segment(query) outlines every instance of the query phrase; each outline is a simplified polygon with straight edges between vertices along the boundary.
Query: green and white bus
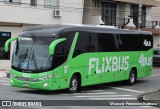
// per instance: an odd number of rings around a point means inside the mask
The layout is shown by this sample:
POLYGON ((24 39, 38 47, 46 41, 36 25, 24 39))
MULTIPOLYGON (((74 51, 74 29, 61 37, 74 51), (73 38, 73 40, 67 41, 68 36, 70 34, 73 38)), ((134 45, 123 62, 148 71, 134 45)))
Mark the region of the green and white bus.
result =
POLYGON ((9 39, 5 44, 5 51, 8 52, 9 46, 11 41, 17 41, 13 52, 10 81, 12 86, 17 87, 38 89, 45 90, 52 90, 67 89, 71 92, 75 92, 80 91, 81 87, 91 85, 118 81, 122 81, 126 80, 128 84, 132 85, 136 82, 137 78, 141 78, 146 77, 151 75, 152 69, 153 45, 153 38, 151 33, 149 32, 125 30, 115 28, 96 26, 74 25, 59 25, 45 25, 33 27, 25 30, 21 33, 18 37, 9 39))

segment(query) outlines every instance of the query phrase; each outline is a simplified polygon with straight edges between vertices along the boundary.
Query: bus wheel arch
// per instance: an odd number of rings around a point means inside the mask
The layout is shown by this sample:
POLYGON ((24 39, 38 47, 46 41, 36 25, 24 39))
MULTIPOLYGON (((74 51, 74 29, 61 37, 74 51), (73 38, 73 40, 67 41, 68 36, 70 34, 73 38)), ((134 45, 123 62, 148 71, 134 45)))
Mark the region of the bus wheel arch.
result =
POLYGON ((73 73, 70 79, 68 91, 70 93, 80 92, 81 90, 81 84, 82 78, 80 73, 78 72, 74 72, 76 73, 73 73), (78 85, 76 90, 72 90, 73 85, 71 84, 74 84, 75 81, 77 84, 78 85))
POLYGON ((132 67, 129 74, 127 82, 128 85, 132 85, 136 83, 137 77, 137 68, 136 67, 132 67))

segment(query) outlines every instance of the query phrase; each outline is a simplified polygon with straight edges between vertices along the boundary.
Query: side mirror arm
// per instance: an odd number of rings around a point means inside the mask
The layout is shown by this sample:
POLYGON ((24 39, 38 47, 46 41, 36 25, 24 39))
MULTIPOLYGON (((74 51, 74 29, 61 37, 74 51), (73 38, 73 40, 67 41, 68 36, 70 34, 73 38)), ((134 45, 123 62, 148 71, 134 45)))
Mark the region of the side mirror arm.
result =
POLYGON ((62 39, 58 39, 52 42, 49 47, 49 55, 53 56, 55 49, 55 48, 57 44, 66 40, 66 38, 60 38, 62 39))
POLYGON ((9 44, 13 41, 14 41, 18 39, 18 37, 14 38, 12 38, 7 40, 5 43, 5 52, 8 52, 9 50, 9 44))

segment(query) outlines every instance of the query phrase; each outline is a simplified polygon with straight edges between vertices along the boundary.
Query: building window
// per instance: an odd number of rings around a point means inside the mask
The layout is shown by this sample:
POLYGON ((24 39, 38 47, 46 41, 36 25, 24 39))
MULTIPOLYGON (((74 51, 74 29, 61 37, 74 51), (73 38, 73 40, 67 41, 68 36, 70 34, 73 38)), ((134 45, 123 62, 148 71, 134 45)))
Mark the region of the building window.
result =
POLYGON ((58 1, 56 0, 44 0, 44 7, 52 7, 57 6, 58 1))
MULTIPOLYGON (((131 15, 129 16, 133 18, 133 22, 137 28, 138 26, 138 18, 139 10, 139 6, 137 5, 131 5, 131 13, 130 11, 131 15)), ((141 22, 141 28, 145 28, 146 18, 146 6, 142 6, 142 11, 140 12, 142 12, 141 16, 141 20, 142 24, 141 22)))
POLYGON ((6 3, 19 3, 17 4, 21 3, 21 0, 5 0, 6 3))
POLYGON ((37 6, 37 0, 31 0, 30 2, 31 6, 37 6))
POLYGON ((113 3, 102 2, 102 11, 101 9, 102 17, 102 21, 107 25, 114 25, 115 27, 116 23, 116 5, 117 4, 113 3))
POLYGON ((5 44, 6 41, 11 38, 11 33, 9 32, 0 32, 0 60, 10 60, 10 49, 9 52, 6 53, 4 48, 5 44))
POLYGON ((100 7, 100 1, 98 0, 93 0, 93 6, 96 7, 100 7))

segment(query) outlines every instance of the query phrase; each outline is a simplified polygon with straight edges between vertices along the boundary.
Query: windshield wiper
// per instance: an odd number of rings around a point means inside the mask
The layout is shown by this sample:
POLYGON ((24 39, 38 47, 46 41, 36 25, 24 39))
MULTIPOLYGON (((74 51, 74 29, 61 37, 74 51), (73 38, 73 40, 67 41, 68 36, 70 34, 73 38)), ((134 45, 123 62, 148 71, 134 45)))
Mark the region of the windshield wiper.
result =
POLYGON ((19 69, 21 64, 23 62, 24 62, 27 56, 28 52, 28 47, 27 50, 25 54, 21 54, 19 57, 18 66, 19 69))
MULTIPOLYGON (((34 49, 31 55, 31 60, 32 58, 31 62, 33 59, 34 68, 35 66, 35 71, 39 70, 38 69, 36 58, 34 53, 34 49)), ((28 63, 27 70, 29 66, 29 65, 28 63)))

